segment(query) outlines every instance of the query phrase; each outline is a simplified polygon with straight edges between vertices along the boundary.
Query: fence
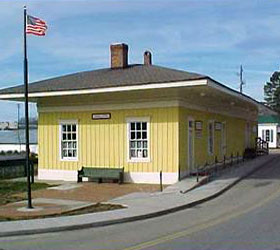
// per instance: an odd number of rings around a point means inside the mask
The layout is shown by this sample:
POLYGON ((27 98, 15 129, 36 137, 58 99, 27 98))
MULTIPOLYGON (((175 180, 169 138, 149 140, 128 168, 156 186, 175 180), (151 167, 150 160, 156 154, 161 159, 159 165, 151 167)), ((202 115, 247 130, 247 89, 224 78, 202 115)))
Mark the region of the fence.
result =
POLYGON ((263 140, 259 137, 257 138, 256 139, 255 146, 256 150, 256 154, 258 155, 267 154, 269 153, 269 144, 268 142, 263 140))
POLYGON ((215 157, 215 161, 212 163, 205 162, 204 166, 197 166, 196 171, 196 178, 198 183, 199 181, 199 177, 202 176, 213 176, 214 174, 218 174, 218 172, 226 169, 227 168, 244 161, 245 160, 244 153, 242 156, 238 153, 234 156, 232 153, 230 157, 228 157, 224 156, 222 161, 218 161, 217 157, 215 157))
POLYGON ((246 159, 267 154, 269 154, 269 146, 268 142, 263 140, 260 138, 256 138, 255 147, 255 148, 246 148, 242 156, 240 156, 238 152, 235 156, 232 153, 230 157, 228 157, 224 156, 222 161, 218 161, 217 157, 216 155, 215 160, 212 164, 207 162, 206 162, 204 166, 197 166, 196 169, 196 178, 198 183, 199 181, 199 176, 210 176, 210 177, 229 166, 233 166, 233 165, 245 160, 246 159))
MULTIPOLYGON (((25 158, 7 159, 8 158, 0 160, 0 179, 9 179, 13 178, 26 177, 27 175, 25 158)), ((33 184, 34 180, 34 164, 32 160, 30 162, 30 169, 31 181, 33 184)))

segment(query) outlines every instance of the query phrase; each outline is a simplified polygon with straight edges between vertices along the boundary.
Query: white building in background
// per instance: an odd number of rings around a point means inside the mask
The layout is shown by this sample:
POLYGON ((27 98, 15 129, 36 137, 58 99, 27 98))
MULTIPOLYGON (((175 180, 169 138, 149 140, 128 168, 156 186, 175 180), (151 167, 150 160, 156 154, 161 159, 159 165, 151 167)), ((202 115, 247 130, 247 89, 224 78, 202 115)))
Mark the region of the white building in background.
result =
POLYGON ((269 144, 269 148, 276 148, 280 147, 280 115, 275 111, 265 105, 261 103, 259 103, 259 107, 258 128, 258 137, 268 142, 269 144))
POLYGON ((10 130, 14 130, 18 129, 18 123, 16 122, 9 122, 8 129, 10 130))
POLYGON ((268 142, 269 142, 269 148, 275 148, 280 147, 280 116, 276 115, 270 115, 266 116, 260 116, 258 122, 258 137, 259 137, 268 142))
POLYGON ((0 130, 3 130, 8 129, 9 125, 9 122, 0 122, 0 130))

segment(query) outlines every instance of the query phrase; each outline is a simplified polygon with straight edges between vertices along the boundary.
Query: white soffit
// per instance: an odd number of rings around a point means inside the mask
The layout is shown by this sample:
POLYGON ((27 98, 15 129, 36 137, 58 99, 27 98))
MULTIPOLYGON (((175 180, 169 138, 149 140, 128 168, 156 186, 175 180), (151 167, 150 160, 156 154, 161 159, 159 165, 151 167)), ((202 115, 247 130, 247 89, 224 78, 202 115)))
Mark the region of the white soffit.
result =
POLYGON ((244 101, 250 102, 252 104, 256 106, 257 106, 257 102, 252 99, 251 98, 232 89, 228 87, 223 85, 216 82, 211 79, 208 79, 207 81, 207 85, 210 87, 214 88, 232 96, 236 97, 244 101))
MULTIPOLYGON (((81 95, 87 94, 104 93, 108 93, 128 91, 143 90, 153 89, 172 88, 181 87, 204 86, 208 86, 218 90, 235 97, 244 101, 249 102, 257 107, 257 103, 252 99, 248 97, 217 82, 209 78, 205 79, 195 80, 186 81, 161 83, 149 84, 138 85, 128 86, 123 86, 104 88, 90 89, 78 90, 56 91, 29 93, 29 97, 32 98, 48 97, 57 96, 81 95)), ((0 99, 20 99, 24 98, 24 94, 0 94, 0 99)))
MULTIPOLYGON (((99 93, 103 93, 118 92, 127 91, 140 90, 153 89, 170 88, 181 87, 202 86, 206 86, 207 84, 207 79, 202 79, 200 80, 183 81, 177 82, 158 83, 154 84, 145 84, 141 85, 125 86, 114 87, 104 88, 90 89, 80 90, 58 91, 43 92, 29 93, 29 98, 36 97, 43 97, 58 96, 77 95, 90 94, 99 93)), ((0 99, 11 99, 24 98, 24 94, 1 94, 0 99)))

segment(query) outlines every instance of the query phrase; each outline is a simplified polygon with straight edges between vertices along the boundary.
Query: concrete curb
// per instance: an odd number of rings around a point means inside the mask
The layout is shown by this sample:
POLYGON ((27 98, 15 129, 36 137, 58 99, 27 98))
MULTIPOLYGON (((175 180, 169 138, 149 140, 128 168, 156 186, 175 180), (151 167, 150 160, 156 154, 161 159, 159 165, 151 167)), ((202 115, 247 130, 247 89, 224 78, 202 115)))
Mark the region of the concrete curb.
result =
POLYGON ((14 236, 18 236, 36 234, 49 233, 53 232, 70 231, 74 230, 91 228, 96 227, 100 227, 117 224, 136 221, 157 217, 165 215, 189 208, 190 208, 203 203, 211 200, 221 195, 230 189, 242 180, 247 177, 251 175, 266 165, 274 161, 278 157, 273 157, 256 168, 242 176, 214 194, 199 200, 186 204, 168 209, 146 214, 124 218, 97 222, 94 222, 83 224, 70 225, 66 226, 54 227, 35 229, 24 230, 20 230, 9 232, 0 232, 0 237, 14 236))
POLYGON ((185 194, 199 187, 208 183, 210 179, 210 176, 205 177, 207 178, 201 178, 201 180, 195 185, 191 188, 184 191, 180 191, 181 194, 185 194))

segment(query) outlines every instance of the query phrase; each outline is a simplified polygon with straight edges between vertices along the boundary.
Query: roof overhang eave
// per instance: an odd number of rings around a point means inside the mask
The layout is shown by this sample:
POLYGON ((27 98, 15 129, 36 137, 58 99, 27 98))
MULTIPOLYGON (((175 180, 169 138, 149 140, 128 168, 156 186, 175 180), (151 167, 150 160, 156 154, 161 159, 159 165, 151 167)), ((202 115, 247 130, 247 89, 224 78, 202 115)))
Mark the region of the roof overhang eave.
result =
MULTIPOLYGON (((108 93, 128 91, 146 90, 153 89, 174 88, 183 87, 204 86, 208 86, 212 88, 225 93, 239 99, 250 103, 257 107, 258 102, 252 98, 226 86, 208 77, 206 77, 201 79, 184 81, 159 83, 147 84, 128 86, 124 86, 101 88, 90 89, 72 90, 52 91, 38 92, 29 93, 29 97, 31 102, 36 102, 39 98, 46 97, 64 96, 79 95, 93 94, 102 93, 108 93)), ((0 99, 4 100, 17 101, 24 101, 24 93, 15 93, 13 94, 0 94, 0 99)))
POLYGON ((210 78, 208 78, 208 86, 223 92, 237 98, 250 103, 257 107, 258 107, 258 101, 257 101, 249 96, 246 95, 228 87, 223 84, 220 83, 210 78))
MULTIPOLYGON (((207 86, 207 78, 204 79, 184 81, 159 83, 128 86, 111 87, 105 88, 86 89, 76 90, 49 91, 41 92, 34 92, 28 94, 29 98, 34 98, 49 97, 58 96, 81 95, 89 94, 104 93, 119 92, 126 91, 155 89, 168 88, 182 87, 201 86, 207 86)), ((25 97, 23 93, 11 93, 9 94, 0 94, 0 99, 5 100, 11 100, 16 101, 21 100, 25 97)))

